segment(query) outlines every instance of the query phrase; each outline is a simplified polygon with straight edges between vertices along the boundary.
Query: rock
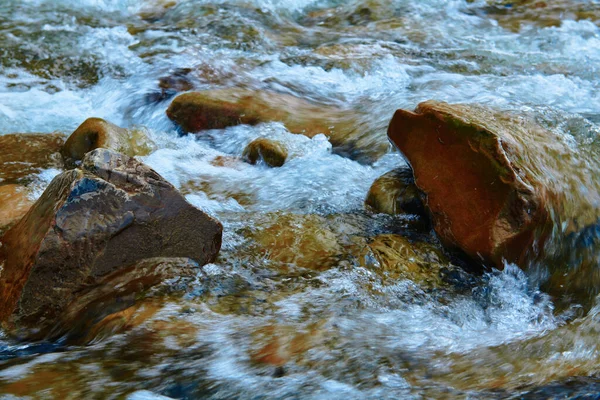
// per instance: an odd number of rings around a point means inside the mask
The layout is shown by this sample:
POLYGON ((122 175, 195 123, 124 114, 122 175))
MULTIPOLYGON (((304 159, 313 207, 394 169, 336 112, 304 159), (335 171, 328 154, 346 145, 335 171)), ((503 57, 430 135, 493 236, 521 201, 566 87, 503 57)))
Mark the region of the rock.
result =
POLYGON ((281 142, 264 138, 258 138, 248 144, 243 153, 242 158, 251 164, 255 164, 261 161, 271 167, 281 167, 285 162, 288 155, 287 149, 285 147, 281 142))
POLYGON ((413 171, 407 166, 387 172, 375 180, 368 193, 365 204, 378 213, 395 214, 413 214, 421 216, 427 215, 423 204, 424 196, 414 183, 413 171))
POLYGON ((203 130, 220 129, 241 124, 255 125, 263 121, 257 109, 254 105, 249 91, 214 90, 210 91, 185 93, 176 97, 166 111, 168 117, 175 122, 186 132, 195 133, 203 130))
POLYGON ((178 68, 170 75, 159 78, 159 87, 162 91, 163 95, 167 96, 172 95, 179 92, 183 92, 191 90, 195 87, 188 76, 193 70, 189 68, 178 68))
POLYGON ((99 118, 88 118, 69 136, 61 151, 67 165, 73 166, 82 160, 86 153, 97 148, 104 148, 113 150, 129 156, 140 155, 148 155, 152 150, 154 145, 141 130, 128 130, 117 126, 109 122, 99 118))
POLYGON ((65 309, 60 318, 60 322, 53 327, 48 337, 54 338, 68 336, 70 342, 79 343, 88 343, 138 325, 144 322, 157 312, 161 304, 160 298, 152 298, 149 289, 157 290, 157 286, 168 280, 169 284, 164 286, 162 295, 181 289, 194 279, 199 267, 194 261, 186 258, 164 258, 158 257, 145 259, 125 268, 120 269, 100 279, 95 286, 77 296, 65 309))
POLYGON ((29 196, 29 190, 24 186, 13 184, 8 184, 6 185, 0 185, 0 234, 2 233, 16 223, 29 210, 33 203, 29 196))
POLYGON ((220 248, 222 231, 220 223, 189 204, 174 188, 152 169, 130 157, 105 149, 96 149, 86 155, 80 169, 71 170, 58 175, 27 214, 1 237, 0 258, 0 320, 6 328, 32 328, 32 333, 42 335, 59 320, 67 305, 75 301, 79 294, 97 285, 108 275, 127 268, 143 259, 157 257, 187 257, 202 265, 214 261, 220 248))
POLYGON ((154 91, 147 94, 146 99, 148 104, 156 103, 172 97, 178 93, 188 91, 193 89, 194 85, 190 76, 192 69, 190 68, 178 68, 169 75, 159 78, 158 85, 159 91, 154 91))
POLYGON ((0 183, 28 183, 27 179, 29 175, 37 173, 44 169, 53 168, 63 168, 63 163, 60 154, 60 150, 64 142, 64 136, 60 134, 18 134, 12 134, 0 135, 0 183))
POLYGON ((523 27, 533 25, 541 27, 558 27, 566 20, 572 20, 576 21, 587 20, 594 22, 596 25, 600 25, 600 6, 593 2, 575 2, 567 0, 554 0, 550 1, 528 0, 522 0, 517 2, 506 0, 489 0, 486 5, 484 2, 482 8, 472 8, 471 12, 482 17, 496 19, 501 26, 514 32, 519 32, 523 27))
POLYGON ((408 279, 426 288, 436 288, 442 285, 444 275, 452 266, 445 255, 433 245, 427 243, 410 241, 405 237, 394 234, 382 234, 369 239, 367 245, 358 253, 361 266, 369 269, 381 276, 384 280, 392 282, 401 279, 408 279))
POLYGON ((195 133, 211 129, 221 129, 242 124, 254 125, 267 122, 282 122, 290 132, 311 137, 321 134, 327 135, 335 150, 344 154, 351 154, 355 158, 362 156, 369 158, 377 158, 388 150, 388 144, 374 141, 368 127, 357 118, 356 111, 342 109, 328 105, 319 105, 291 95, 267 91, 255 91, 231 88, 196 92, 190 92, 179 95, 172 102, 167 111, 167 116, 177 124, 184 132, 195 133))
MULTIPOLYGON (((447 104, 442 102, 430 101, 419 104, 415 112, 397 110, 387 131, 390 138, 408 159, 413 169, 417 185, 427 196, 427 206, 431 212, 436 233, 448 247, 460 249, 473 259, 501 269, 505 260, 516 263, 524 269, 546 257, 572 253, 574 247, 568 238, 588 226, 595 226, 600 216, 600 187, 593 171, 600 169, 598 153, 587 138, 567 137, 542 128, 526 118, 499 112, 476 106, 447 104)), ((566 268, 577 268, 581 265, 571 265, 566 268)))
POLYGON ((283 265, 292 265, 297 267, 321 271, 335 265, 339 257, 343 253, 343 249, 335 234, 329 227, 325 218, 314 214, 303 215, 287 214, 273 214, 271 222, 264 224, 263 228, 255 232, 251 237, 257 246, 254 250, 276 264, 283 265))

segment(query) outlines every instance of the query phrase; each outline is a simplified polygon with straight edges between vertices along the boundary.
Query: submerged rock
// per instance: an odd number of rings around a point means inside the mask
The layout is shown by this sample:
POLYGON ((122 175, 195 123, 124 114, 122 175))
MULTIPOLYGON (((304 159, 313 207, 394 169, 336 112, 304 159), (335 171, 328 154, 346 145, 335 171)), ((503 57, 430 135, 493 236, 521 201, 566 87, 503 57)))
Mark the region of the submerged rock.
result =
MULTIPOLYGON (((415 112, 398 110, 391 121, 388 132, 389 137, 407 157, 414 171, 417 186, 427 194, 427 205, 432 214, 435 230, 447 246, 460 249, 473 259, 498 268, 503 268, 504 261, 513 262, 524 268, 533 262, 573 253, 577 251, 570 237, 597 225, 600 214, 600 185, 594 175, 600 167, 595 145, 574 145, 579 138, 567 137, 545 129, 525 118, 497 112, 477 106, 447 104, 442 102, 430 101, 419 104, 415 112)), ((597 294, 600 282, 592 283, 590 277, 597 275, 596 266, 586 272, 581 270, 581 260, 566 265, 564 261, 551 264, 550 268, 558 268, 563 274, 566 269, 586 277, 586 287, 597 294)), ((579 290, 568 282, 561 290, 579 290)))
POLYGON ((373 141, 364 125, 358 119, 355 111, 345 110, 328 105, 319 105, 291 95, 268 91, 252 91, 244 89, 231 88, 185 93, 177 96, 172 102, 167 111, 167 116, 177 124, 184 132, 195 133, 212 129, 221 129, 242 124, 254 125, 267 122, 282 122, 291 133, 302 134, 311 138, 319 134, 327 135, 335 150, 345 154, 375 158, 387 152, 387 144, 373 141))
POLYGON ((288 265, 320 271, 330 268, 339 261, 339 256, 343 253, 343 249, 335 233, 329 228, 326 218, 316 215, 274 214, 273 219, 262 228, 254 233, 252 237, 257 246, 255 250, 274 263, 283 266, 288 265))
POLYGON ((5 327, 29 329, 31 333, 43 336, 47 329, 55 325, 68 305, 77 299, 79 294, 97 285, 108 275, 123 270, 143 259, 155 257, 187 257, 202 265, 214 260, 220 248, 222 227, 219 222, 189 204, 176 189, 150 168, 130 157, 105 149, 96 149, 86 155, 80 168, 62 173, 53 180, 41 197, 23 218, 0 238, 0 319, 5 327))
POLYGON ((44 169, 53 168, 63 168, 63 162, 60 155, 60 151, 65 139, 62 134, 22 134, 16 133, 12 134, 0 135, 0 183, 26 183, 28 176, 39 172, 44 169))
POLYGON ((85 154, 97 148, 103 148, 110 149, 129 156, 140 155, 147 155, 153 148, 153 144, 141 130, 127 130, 109 122, 99 118, 88 118, 69 136, 61 151, 67 165, 72 166, 84 159, 85 154))
POLYGON ((376 212, 390 214, 399 214, 404 213, 425 216, 425 209, 423 203, 424 199, 424 195, 416 186, 414 180, 413 173, 410 167, 406 166, 388 172, 375 180, 368 193, 365 204, 370 207, 376 212))
POLYGON ((255 350, 250 352, 250 360, 257 365, 265 365, 277 367, 274 371, 274 377, 280 377, 285 374, 284 365, 292 360, 301 361, 306 352, 325 338, 325 334, 322 328, 323 323, 319 322, 309 326, 303 331, 298 331, 297 327, 281 325, 269 325, 261 327, 253 332, 254 345, 260 346, 255 350))
POLYGON ((367 245, 363 247, 359 253, 360 264, 381 276, 384 280, 395 281, 399 279, 408 279, 426 288, 437 288, 443 284, 443 273, 447 272, 450 262, 440 250, 431 244, 420 242, 413 242, 402 236, 394 234, 383 234, 369 239, 367 245))
POLYGON ((264 138, 258 138, 248 144, 243 153, 242 158, 251 164, 255 164, 260 161, 271 167, 281 167, 285 162, 288 155, 287 149, 285 147, 281 142, 264 138))
POLYGON ((50 337, 60 337, 66 334, 71 342, 86 343, 100 339, 141 324, 154 315, 159 309, 162 296, 152 297, 149 289, 153 288, 161 294, 167 294, 183 289, 194 279, 198 269, 198 264, 188 258, 165 258, 159 257, 145 259, 107 275, 98 280, 97 284, 86 291, 77 295, 74 301, 69 304, 61 315, 59 323, 55 325, 50 333, 50 337), (165 281, 169 283, 159 287, 165 281))

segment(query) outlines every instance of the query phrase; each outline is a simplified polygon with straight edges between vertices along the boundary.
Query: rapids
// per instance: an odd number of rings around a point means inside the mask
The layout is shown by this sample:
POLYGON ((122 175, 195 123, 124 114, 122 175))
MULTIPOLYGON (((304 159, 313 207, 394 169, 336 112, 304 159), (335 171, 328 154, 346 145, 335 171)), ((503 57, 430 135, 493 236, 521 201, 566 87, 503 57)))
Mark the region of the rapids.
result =
MULTIPOLYGON (((396 108, 412 109, 424 99, 478 103, 501 109, 531 113, 545 126, 567 136, 595 137, 600 134, 600 3, 595 0, 558 1, 552 7, 540 8, 537 20, 533 1, 437 0, 0 0, 0 134, 19 132, 72 132, 86 117, 101 117, 123 127, 140 127, 157 143, 157 150, 141 159, 183 192, 188 201, 224 222, 224 243, 218 262, 205 266, 180 295, 158 296, 140 306, 150 317, 122 332, 97 338, 85 346, 66 343, 17 343, 0 334, 0 398, 127 398, 131 399, 190 398, 230 399, 287 398, 345 399, 364 398, 548 398, 558 396, 595 398, 600 389, 600 304, 557 306, 554 300, 538 289, 540 282, 512 265, 477 276, 453 269, 444 285, 432 288, 407 279, 391 279, 370 255, 358 255, 352 250, 355 241, 382 233, 398 233, 437 244, 431 235, 415 232, 410 218, 372 214, 362 204, 374 179, 405 161, 387 142, 386 127, 396 108), (197 90, 234 86, 252 89, 271 89, 355 112, 365 146, 388 149, 374 159, 336 153, 324 134, 310 138, 289 133, 281 123, 240 126, 182 137, 165 115, 172 93, 161 93, 158 81, 181 70, 197 90), (274 262, 257 242, 261 233, 290 226, 296 229, 325 229, 345 250, 325 266, 274 262), (260 136, 285 142, 291 155, 284 167, 272 169, 241 163, 219 165, 215 160, 241 155, 246 144, 260 136), (276 346, 283 361, 260 362, 262 348, 276 346)), ((39 196, 58 170, 45 170, 36 175, 34 196, 39 196)))

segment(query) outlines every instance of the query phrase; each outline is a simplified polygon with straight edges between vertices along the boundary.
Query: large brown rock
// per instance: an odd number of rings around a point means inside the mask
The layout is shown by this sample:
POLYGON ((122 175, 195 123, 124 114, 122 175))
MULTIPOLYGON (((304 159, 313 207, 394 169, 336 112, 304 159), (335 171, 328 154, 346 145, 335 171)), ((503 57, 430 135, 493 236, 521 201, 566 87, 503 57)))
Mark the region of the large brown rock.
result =
POLYGON ((0 135, 0 183, 22 183, 27 180, 29 175, 37 173, 44 169, 53 168, 63 168, 63 163, 60 154, 60 150, 65 140, 64 136, 60 134, 22 134, 16 133, 12 134, 0 135))
POLYGON ((81 161, 88 152, 97 148, 103 148, 110 149, 129 156, 144 155, 148 154, 153 148, 153 144, 141 130, 127 130, 109 122, 99 118, 88 118, 71 134, 62 148, 61 152, 68 166, 72 166, 81 161))
POLYGON ((219 222, 192 206, 167 182, 153 170, 133 158, 105 149, 96 149, 86 155, 80 168, 65 172, 57 176, 29 212, 0 238, 0 319, 5 327, 34 328, 40 333, 55 324, 68 304, 74 301, 78 294, 96 285, 106 276, 146 258, 159 257, 187 257, 202 265, 215 260, 221 244, 222 227, 219 222))
MULTIPOLYGON (((496 112, 482 107, 465 105, 454 105, 433 101, 420 103, 415 112, 397 110, 391 122, 388 132, 389 137, 406 156, 413 168, 417 186, 427 194, 427 205, 432 214, 435 230, 446 245, 460 249, 473 259, 502 269, 504 259, 526 268, 531 262, 574 251, 571 238, 586 227, 595 226, 599 218, 600 190, 595 174, 600 167, 598 154, 588 139, 570 138, 542 128, 525 117, 496 112)), ((554 262, 562 270, 576 269, 580 266, 554 262)))
POLYGON ((269 91, 253 91, 235 88, 183 93, 173 100, 167 111, 167 116, 188 133, 195 133, 211 129, 219 129, 242 124, 254 125, 266 122, 282 122, 290 132, 307 136, 311 138, 318 134, 325 134, 335 148, 346 154, 360 154, 365 157, 375 158, 385 153, 388 149, 388 144, 374 141, 367 128, 360 121, 355 111, 342 109, 328 105, 314 104, 296 96, 269 91))

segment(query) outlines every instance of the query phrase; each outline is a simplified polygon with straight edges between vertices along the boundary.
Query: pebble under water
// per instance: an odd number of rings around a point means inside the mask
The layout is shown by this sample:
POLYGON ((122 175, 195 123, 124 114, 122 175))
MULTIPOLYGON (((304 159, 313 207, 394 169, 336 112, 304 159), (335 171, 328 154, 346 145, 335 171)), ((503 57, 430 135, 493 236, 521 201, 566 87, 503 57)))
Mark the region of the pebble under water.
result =
MULTIPOLYGON (((440 245, 431 233, 419 231, 410 216, 373 214, 363 204, 373 180, 406 161, 388 143, 386 128, 396 108, 413 109, 419 102, 430 99, 477 104, 533 115, 541 124, 568 137, 600 135, 600 2, 592 0, 546 2, 485 0, 143 0, 0 0, 0 134, 20 132, 71 132, 88 117, 100 117, 121 126, 142 128, 156 144, 156 150, 141 159, 181 191, 190 203, 218 218, 224 225, 223 247, 217 262, 199 268, 195 279, 181 283, 182 290, 165 296, 150 296, 136 311, 141 317, 124 330, 93 338, 89 344, 15 342, 0 332, 0 398, 89 399, 230 399, 295 398, 335 399, 462 398, 600 398, 600 304, 560 304, 540 289, 538 280, 512 265, 480 275, 470 274, 436 253, 440 245), (183 137, 164 113, 177 90, 158 86, 163 77, 181 77, 197 90, 231 87, 285 92, 324 106, 335 106, 354 116, 361 133, 359 147, 337 151, 324 134, 311 138, 291 133, 279 122, 237 126, 183 137), (400 234, 425 245, 426 263, 409 257, 407 262, 444 271, 443 281, 432 281, 425 271, 415 275, 394 274, 364 247, 380 234, 400 234), (289 159, 280 169, 234 161, 246 145, 258 137, 277 139, 289 148, 289 159), (281 249, 272 245, 268 236, 286 232, 281 249), (317 232, 324 250, 303 238, 317 232)), ((45 170, 34 176, 34 196, 39 196, 59 170, 45 170)))

